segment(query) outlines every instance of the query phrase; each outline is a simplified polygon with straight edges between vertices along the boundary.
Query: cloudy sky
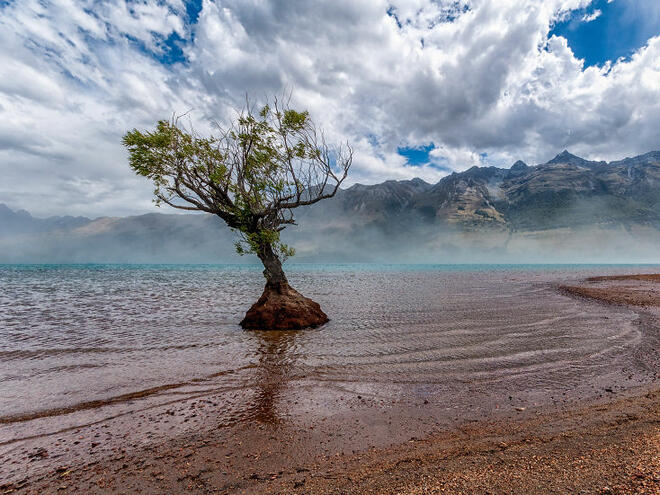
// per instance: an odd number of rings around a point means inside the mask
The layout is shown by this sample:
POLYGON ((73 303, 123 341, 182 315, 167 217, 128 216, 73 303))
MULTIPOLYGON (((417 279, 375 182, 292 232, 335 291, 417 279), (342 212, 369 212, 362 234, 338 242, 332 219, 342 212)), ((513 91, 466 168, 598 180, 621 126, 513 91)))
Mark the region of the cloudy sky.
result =
POLYGON ((149 183, 131 174, 120 139, 129 128, 150 128, 156 120, 189 111, 202 130, 210 119, 225 120, 248 93, 257 99, 291 89, 295 106, 308 109, 333 140, 350 140, 356 153, 350 182, 370 183, 418 176, 434 183, 446 174, 484 163, 507 167, 520 158, 531 164, 546 161, 565 148, 584 157, 611 160, 660 149, 660 1, 654 0, 145 0, 0 0, 0 202, 43 216, 61 214, 95 216, 140 213, 153 210, 149 183))

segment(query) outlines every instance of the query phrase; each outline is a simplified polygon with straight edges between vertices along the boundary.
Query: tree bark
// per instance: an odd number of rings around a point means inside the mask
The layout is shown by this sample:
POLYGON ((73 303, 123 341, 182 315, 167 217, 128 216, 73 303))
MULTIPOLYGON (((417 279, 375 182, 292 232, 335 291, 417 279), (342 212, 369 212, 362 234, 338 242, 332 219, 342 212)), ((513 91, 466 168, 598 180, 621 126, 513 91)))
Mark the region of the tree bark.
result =
POLYGON ((271 244, 265 243, 260 245, 257 254, 264 267, 263 273, 266 279, 266 287, 281 292, 288 284, 288 280, 282 268, 282 264, 278 256, 274 251, 271 244))
POLYGON ((261 244, 256 254, 264 265, 264 275, 266 279, 266 284, 263 294, 255 304, 250 308, 241 322, 241 326, 246 329, 267 330, 294 330, 320 326, 328 321, 328 317, 321 309, 320 305, 312 300, 303 296, 290 286, 282 268, 282 263, 270 244, 261 244))

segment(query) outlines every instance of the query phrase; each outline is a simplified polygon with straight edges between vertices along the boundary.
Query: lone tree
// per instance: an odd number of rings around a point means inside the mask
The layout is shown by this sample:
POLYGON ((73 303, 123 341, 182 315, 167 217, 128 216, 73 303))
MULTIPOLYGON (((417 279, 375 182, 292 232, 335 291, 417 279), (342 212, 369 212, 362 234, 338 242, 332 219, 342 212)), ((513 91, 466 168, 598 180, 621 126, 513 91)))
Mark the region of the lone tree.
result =
POLYGON ((332 148, 326 144, 323 134, 311 120, 307 111, 299 112, 275 100, 272 105, 267 104, 257 112, 248 104, 227 128, 218 126, 218 136, 204 137, 179 125, 179 118, 159 121, 154 131, 144 132, 134 129, 123 136, 123 143, 129 150, 131 167, 136 173, 153 180, 156 205, 165 204, 178 209, 211 213, 223 219, 230 228, 240 233, 241 239, 235 244, 239 254, 255 253, 263 264, 266 284, 263 294, 247 313, 240 326, 247 329, 297 329, 324 324, 329 319, 317 303, 303 296, 291 287, 282 268, 282 261, 294 254, 294 250, 280 241, 280 232, 288 225, 295 224, 293 210, 299 206, 310 205, 335 195, 347 175, 352 162, 352 148, 347 144, 332 148))

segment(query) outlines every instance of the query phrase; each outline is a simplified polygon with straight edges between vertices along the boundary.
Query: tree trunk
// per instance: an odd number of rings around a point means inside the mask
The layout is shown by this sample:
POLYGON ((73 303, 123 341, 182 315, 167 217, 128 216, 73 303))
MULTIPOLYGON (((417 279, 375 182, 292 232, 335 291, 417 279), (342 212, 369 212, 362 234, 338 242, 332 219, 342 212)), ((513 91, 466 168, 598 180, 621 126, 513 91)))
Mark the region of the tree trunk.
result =
POLYGON ((264 275, 266 279, 266 285, 263 293, 259 300, 250 308, 241 322, 241 326, 246 329, 265 330, 295 330, 322 325, 328 321, 328 317, 321 309, 319 304, 310 299, 303 296, 290 286, 282 268, 280 259, 270 244, 265 243, 260 245, 257 254, 264 266, 264 275))
POLYGON ((280 292, 288 285, 288 281, 282 268, 282 264, 277 254, 273 250, 272 245, 268 243, 260 244, 257 254, 265 268, 263 272, 266 279, 266 287, 280 292))

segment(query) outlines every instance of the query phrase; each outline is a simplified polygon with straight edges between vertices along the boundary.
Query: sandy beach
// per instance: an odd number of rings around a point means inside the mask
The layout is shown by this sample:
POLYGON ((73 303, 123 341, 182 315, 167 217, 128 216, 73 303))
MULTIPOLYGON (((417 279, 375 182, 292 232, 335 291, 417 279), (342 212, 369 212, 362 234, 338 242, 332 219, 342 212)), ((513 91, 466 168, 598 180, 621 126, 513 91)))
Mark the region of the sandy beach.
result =
MULTIPOLYGON (((231 421, 220 413, 227 403, 227 394, 242 394, 240 389, 222 392, 200 389, 193 395, 143 408, 139 414, 122 410, 118 404, 113 415, 97 421, 89 406, 64 414, 53 433, 51 417, 10 418, 16 428, 26 425, 20 441, 2 441, 0 493, 150 493, 352 493, 579 494, 660 494, 660 391, 657 386, 660 301, 660 275, 617 276, 589 278, 580 283, 556 284, 553 290, 576 299, 578 305, 602 305, 603 312, 613 304, 634 312, 645 354, 643 367, 654 376, 641 384, 593 384, 593 393, 564 391, 545 402, 500 394, 478 410, 453 410, 450 416, 441 395, 415 401, 386 400, 375 392, 356 393, 341 388, 325 389, 322 394, 303 388, 287 394, 287 400, 301 411, 291 422, 276 406, 282 391, 277 379, 260 388, 247 420, 231 421), (78 421, 67 423, 67 417, 75 413, 78 421)), ((631 367, 629 378, 637 376, 631 367)))

